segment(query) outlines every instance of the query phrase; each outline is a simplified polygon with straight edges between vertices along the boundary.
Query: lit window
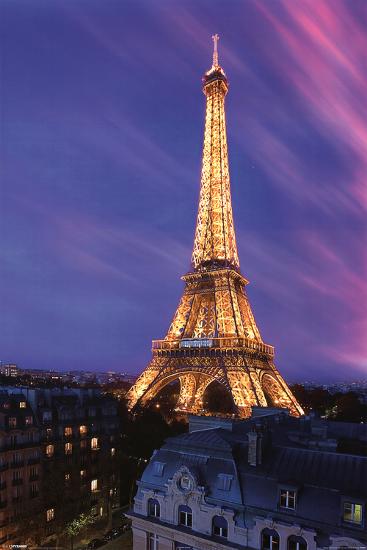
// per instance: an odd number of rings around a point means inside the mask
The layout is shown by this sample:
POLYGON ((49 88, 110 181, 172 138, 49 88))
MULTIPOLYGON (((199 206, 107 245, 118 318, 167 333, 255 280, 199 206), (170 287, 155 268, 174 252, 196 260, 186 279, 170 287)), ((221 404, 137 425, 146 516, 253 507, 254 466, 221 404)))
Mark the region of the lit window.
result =
POLYGON ((98 489, 98 481, 97 479, 93 479, 91 482, 91 490, 92 492, 96 492, 98 489))
POLYGON ((149 516, 159 518, 160 516, 160 505, 157 499, 149 499, 148 502, 148 514, 149 516))
POLYGON ((49 522, 53 520, 54 520, 55 516, 55 512, 54 508, 53 508, 46 510, 46 521, 49 522))
POLYGON ((65 448, 65 454, 68 455, 72 454, 72 444, 70 443, 65 443, 64 450, 65 448))
POLYGON ((26 403, 25 401, 21 401, 20 403, 19 401, 19 408, 26 408, 26 403))
POLYGON ((91 440, 91 449, 94 450, 98 450, 98 439, 97 437, 93 437, 91 440))
POLYGON ((111 448, 111 456, 115 456, 116 452, 116 449, 115 448, 111 448))
POLYGON ((72 427, 65 427, 64 430, 64 435, 65 437, 72 436, 72 427))
POLYGON ((25 425, 29 425, 27 426, 33 425, 33 417, 31 416, 26 416, 25 419, 25 425))
POLYGON ((212 525, 212 529, 213 535, 218 536, 225 538, 227 538, 228 534, 228 524, 226 520, 223 516, 214 516, 213 519, 212 525))
POLYGON ((86 435, 88 430, 87 431, 87 426, 85 425, 81 425, 79 428, 79 430, 80 436, 84 436, 86 435))
POLYGON ((307 550, 307 543, 303 538, 298 536, 293 535, 288 538, 287 550, 307 550))
POLYGON ((149 533, 148 536, 148 550, 159 550, 159 539, 158 535, 151 533, 149 533))
POLYGON ((50 439, 52 436, 52 428, 46 428, 46 435, 47 439, 50 439))
POLYGON ((12 428, 16 428, 17 424, 17 418, 15 417, 9 417, 9 427, 12 428))
POLYGON ((54 454, 54 445, 50 444, 46 446, 46 456, 48 457, 52 457, 54 454))
POLYGON ((178 510, 178 514, 179 524, 184 526, 187 527, 192 527, 192 512, 191 508, 185 505, 180 505, 178 510))
POLYGON ((261 538, 261 550, 279 550, 279 536, 278 534, 275 530, 265 529, 262 531, 261 538))
POLYGON ((69 481, 71 476, 70 477, 70 473, 65 473, 64 477, 65 481, 69 481))
POLYGON ((280 507, 295 510, 296 506, 296 492, 293 490, 281 490, 280 493, 280 507))
POLYGON ((80 470, 80 476, 81 478, 85 478, 86 477, 86 473, 87 473, 85 469, 81 469, 83 470, 80 470))
POLYGON ((360 504, 348 502, 344 502, 344 510, 343 517, 344 521, 353 523, 357 524, 361 524, 362 522, 362 505, 360 504))

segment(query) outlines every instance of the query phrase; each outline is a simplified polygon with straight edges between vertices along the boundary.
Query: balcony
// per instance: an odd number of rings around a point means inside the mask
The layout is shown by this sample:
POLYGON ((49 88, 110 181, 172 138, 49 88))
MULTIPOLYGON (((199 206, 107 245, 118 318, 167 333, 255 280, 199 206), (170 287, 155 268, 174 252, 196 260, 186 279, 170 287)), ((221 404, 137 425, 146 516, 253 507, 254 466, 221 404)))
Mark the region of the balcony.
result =
POLYGON ((24 460, 20 461, 15 461, 11 463, 10 467, 13 468, 19 468, 24 466, 24 460))
POLYGON ((193 350, 198 351, 202 349, 225 352, 226 351, 256 351, 269 356, 273 357, 274 353, 274 347, 270 345, 259 342, 257 340, 245 337, 228 337, 224 338, 204 338, 200 339, 190 338, 185 338, 178 340, 153 340, 152 345, 152 353, 162 351, 177 351, 178 356, 184 353, 193 350))

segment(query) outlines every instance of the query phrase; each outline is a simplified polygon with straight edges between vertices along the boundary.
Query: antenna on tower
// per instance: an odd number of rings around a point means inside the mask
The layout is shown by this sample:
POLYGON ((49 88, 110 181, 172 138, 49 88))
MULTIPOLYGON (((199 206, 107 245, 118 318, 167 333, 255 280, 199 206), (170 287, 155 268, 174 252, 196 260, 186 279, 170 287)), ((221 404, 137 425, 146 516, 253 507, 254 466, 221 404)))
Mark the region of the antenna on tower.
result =
POLYGON ((218 46, 219 36, 220 35, 216 34, 212 36, 212 37, 214 45, 213 56, 213 65, 214 67, 218 67, 219 66, 218 57, 218 46))

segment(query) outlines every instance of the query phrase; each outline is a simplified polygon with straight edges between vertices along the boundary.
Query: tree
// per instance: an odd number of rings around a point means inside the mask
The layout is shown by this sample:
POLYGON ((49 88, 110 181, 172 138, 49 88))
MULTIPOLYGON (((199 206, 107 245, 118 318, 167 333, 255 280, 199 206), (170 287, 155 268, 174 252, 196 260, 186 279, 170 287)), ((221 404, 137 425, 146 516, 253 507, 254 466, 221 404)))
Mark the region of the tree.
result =
POLYGON ((74 537, 80 533, 85 527, 94 523, 94 518, 91 513, 87 514, 82 513, 76 518, 71 521, 66 525, 65 532, 70 538, 71 542, 71 549, 73 549, 74 537))

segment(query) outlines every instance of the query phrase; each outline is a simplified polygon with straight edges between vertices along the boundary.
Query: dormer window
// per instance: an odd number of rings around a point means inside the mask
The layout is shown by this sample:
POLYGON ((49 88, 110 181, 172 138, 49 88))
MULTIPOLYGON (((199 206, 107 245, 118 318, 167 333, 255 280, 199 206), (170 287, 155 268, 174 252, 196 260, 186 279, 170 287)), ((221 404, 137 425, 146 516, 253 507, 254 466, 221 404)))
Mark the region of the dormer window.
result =
POLYGON ((162 477, 165 464, 166 463, 164 463, 156 461, 153 464, 153 475, 162 477))
POLYGON ((148 514, 149 516, 159 518, 160 516, 160 505, 157 499, 149 499, 148 502, 148 514))
POLYGON ((279 544, 280 540, 279 535, 275 530, 268 529, 264 529, 261 534, 261 550, 279 550, 279 544))
POLYGON ((230 491, 233 478, 233 476, 228 474, 227 474, 222 473, 218 474, 218 481, 217 485, 218 489, 225 491, 230 491))
POLYGON ((295 510, 296 506, 296 491, 294 490, 282 489, 280 491, 280 507, 292 510, 295 510))
POLYGON ((181 525, 187 527, 192 527, 192 512, 191 508, 185 505, 180 505, 178 511, 178 515, 179 525, 181 525))
POLYGON ((226 519, 222 516, 215 516, 213 517, 212 526, 212 531, 213 535, 225 538, 227 538, 228 534, 228 524, 226 519))
POLYGON ((26 402, 24 401, 20 401, 19 404, 19 408, 26 408, 26 402))
POLYGON ((350 502, 344 502, 343 511, 343 520, 346 522, 355 524, 360 525, 362 524, 362 517, 363 513, 362 508, 362 504, 350 502))

